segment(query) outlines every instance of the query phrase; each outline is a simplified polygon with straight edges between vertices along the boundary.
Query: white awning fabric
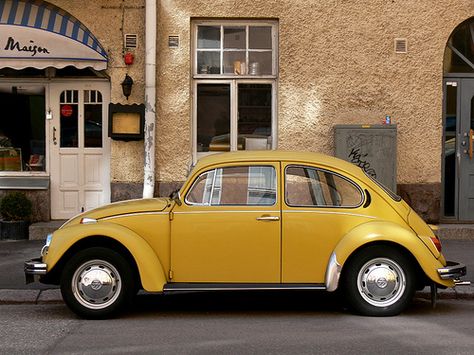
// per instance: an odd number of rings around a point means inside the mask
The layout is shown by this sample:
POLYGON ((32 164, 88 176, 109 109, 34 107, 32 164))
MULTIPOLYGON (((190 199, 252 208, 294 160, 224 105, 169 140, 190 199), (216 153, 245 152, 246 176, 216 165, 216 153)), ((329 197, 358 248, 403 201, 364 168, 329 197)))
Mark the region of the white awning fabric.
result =
POLYGON ((24 69, 30 67, 40 69, 49 67, 60 68, 71 66, 81 69, 90 67, 96 70, 103 70, 107 68, 108 57, 106 52, 90 31, 77 19, 65 11, 47 2, 35 0, 5 0, 0 2, 0 68, 24 69))

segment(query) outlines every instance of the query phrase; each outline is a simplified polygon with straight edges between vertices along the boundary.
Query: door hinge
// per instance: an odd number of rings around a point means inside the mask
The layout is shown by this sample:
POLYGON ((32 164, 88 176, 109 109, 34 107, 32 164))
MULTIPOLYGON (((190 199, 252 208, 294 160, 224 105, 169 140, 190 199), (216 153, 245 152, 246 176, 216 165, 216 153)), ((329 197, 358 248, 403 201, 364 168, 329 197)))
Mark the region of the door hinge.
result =
POLYGON ((171 222, 174 218, 174 213, 171 211, 169 214, 169 219, 171 222))
POLYGON ((169 279, 172 280, 173 278, 173 271, 171 270, 169 270, 169 279))

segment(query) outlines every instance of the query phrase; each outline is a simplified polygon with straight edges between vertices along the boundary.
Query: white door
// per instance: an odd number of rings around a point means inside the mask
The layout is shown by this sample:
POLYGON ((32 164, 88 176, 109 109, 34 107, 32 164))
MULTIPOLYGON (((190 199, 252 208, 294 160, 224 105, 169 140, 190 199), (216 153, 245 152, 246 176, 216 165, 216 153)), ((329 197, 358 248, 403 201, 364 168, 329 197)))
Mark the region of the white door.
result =
POLYGON ((51 219, 67 219, 79 213, 110 202, 110 145, 107 132, 108 104, 110 100, 110 85, 106 82, 92 82, 56 83, 50 84, 50 106, 52 118, 49 122, 50 152, 51 213, 51 219))

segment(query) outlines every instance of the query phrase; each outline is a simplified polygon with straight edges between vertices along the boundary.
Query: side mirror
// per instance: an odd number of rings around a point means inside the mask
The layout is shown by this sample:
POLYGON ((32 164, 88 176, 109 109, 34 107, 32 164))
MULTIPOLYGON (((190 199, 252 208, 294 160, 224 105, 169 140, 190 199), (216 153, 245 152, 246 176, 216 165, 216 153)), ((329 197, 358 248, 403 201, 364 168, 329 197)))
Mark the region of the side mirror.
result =
POLYGON ((182 204, 181 197, 179 191, 179 189, 175 190, 170 194, 170 198, 174 201, 175 201, 178 206, 181 206, 182 204))

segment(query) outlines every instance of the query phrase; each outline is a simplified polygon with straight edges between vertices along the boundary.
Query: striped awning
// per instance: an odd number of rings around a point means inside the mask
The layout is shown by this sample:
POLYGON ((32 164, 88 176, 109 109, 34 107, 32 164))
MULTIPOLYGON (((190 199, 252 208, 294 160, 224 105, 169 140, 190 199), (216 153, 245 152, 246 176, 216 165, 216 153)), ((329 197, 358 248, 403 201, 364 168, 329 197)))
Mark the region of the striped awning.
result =
POLYGON ((23 69, 29 67, 43 69, 48 67, 63 68, 67 66, 73 66, 80 69, 91 67, 97 70, 106 69, 108 60, 107 53, 92 33, 77 19, 67 12, 47 2, 36 0, 0 0, 0 68, 23 69))

